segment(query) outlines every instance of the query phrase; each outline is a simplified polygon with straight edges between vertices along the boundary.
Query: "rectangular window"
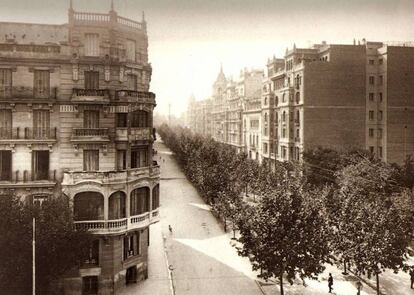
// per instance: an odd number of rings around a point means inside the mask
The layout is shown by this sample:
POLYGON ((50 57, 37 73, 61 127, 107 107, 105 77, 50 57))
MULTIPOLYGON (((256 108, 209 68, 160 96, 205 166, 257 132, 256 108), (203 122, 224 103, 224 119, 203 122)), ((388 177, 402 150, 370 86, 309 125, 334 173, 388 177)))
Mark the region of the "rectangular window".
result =
POLYGON ((380 102, 384 101, 383 100, 383 93, 381 92, 378 93, 379 101, 380 102))
POLYGON ((378 62, 381 66, 384 62, 384 61, 381 57, 378 61, 378 62))
POLYGON ((383 111, 379 110, 381 111, 378 111, 378 121, 382 121, 383 119, 383 111))
POLYGON ((370 153, 373 154, 374 152, 374 146, 370 146, 369 149, 370 153))
POLYGON ((99 128, 99 111, 91 110, 85 110, 84 113, 84 128, 99 128))
POLYGON ((133 40, 127 40, 126 45, 126 51, 127 59, 130 61, 136 61, 136 42, 133 40))
POLYGON ((126 165, 126 150, 117 150, 117 170, 125 170, 127 166, 126 165))
POLYGON ((32 179, 35 180, 48 180, 49 168, 49 151, 33 151, 32 154, 32 172, 33 170, 32 179))
POLYGON ((50 134, 50 111, 48 110, 34 110, 33 113, 33 138, 39 139, 40 138, 48 138, 50 134))
POLYGON ((137 75, 129 74, 127 76, 127 80, 128 86, 127 84, 128 90, 131 90, 136 91, 137 89, 137 75))
POLYGON ((377 136, 379 139, 383 139, 382 138, 383 131, 382 128, 378 128, 377 132, 377 136))
POLYGON ((267 143, 263 143, 263 147, 264 153, 265 153, 269 152, 267 150, 267 143))
POLYGON ((84 79, 85 89, 99 89, 99 72, 97 71, 85 71, 84 74, 84 79))
POLYGON ((99 35, 97 34, 85 34, 85 56, 99 56, 99 35))
POLYGON ((130 257, 141 254, 141 241, 140 234, 139 232, 135 232, 125 237, 124 238, 124 260, 128 259, 130 257))
POLYGON ((131 149, 131 168, 135 168, 146 167, 148 166, 148 149, 146 148, 139 148, 135 149, 131 149))
POLYGON ((116 113, 116 127, 120 127, 123 128, 127 127, 127 113, 116 113))
POLYGON ((375 64, 375 60, 371 59, 369 59, 369 65, 374 65, 375 64))
POLYGON ((374 93, 369 93, 369 101, 374 101, 374 93))
POLYGON ((369 128, 369 137, 374 137, 374 129, 373 128, 369 128))
POLYGON ((382 85, 383 83, 383 77, 381 74, 379 77, 379 85, 382 85))
POLYGON ((1 109, 0 112, 0 138, 3 139, 11 139, 12 133, 12 111, 9 109, 1 109))
POLYGON ((374 120, 374 111, 370 110, 369 113, 369 120, 374 120))
POLYGON ((374 85, 375 84, 375 80, 374 76, 369 76, 369 83, 370 85, 374 85))
POLYGON ((0 153, 0 180, 5 181, 11 181, 12 160, 12 152, 9 150, 1 150, 0 153))
POLYGON ((82 278, 82 295, 96 295, 98 291, 98 280, 97 276, 86 276, 82 278))
POLYGON ((145 111, 136 111, 132 113, 131 114, 131 127, 149 127, 149 113, 145 111))
POLYGON ((99 171, 99 150, 84 150, 83 153, 83 170, 86 171, 99 171))
POLYGON ((34 94, 35 98, 48 98, 50 95, 50 72, 46 70, 35 70, 34 73, 34 94))
POLYGON ((8 98, 11 96, 12 84, 12 70, 10 69, 0 69, 0 97, 4 98, 8 98))
POLYGON ((379 146, 378 149, 378 157, 382 158, 383 156, 383 150, 381 146, 379 146))
POLYGON ((282 138, 285 138, 286 136, 286 130, 284 127, 282 130, 282 138))
POLYGON ((84 260, 84 264, 87 265, 99 265, 99 240, 95 240, 90 244, 87 255, 84 260))

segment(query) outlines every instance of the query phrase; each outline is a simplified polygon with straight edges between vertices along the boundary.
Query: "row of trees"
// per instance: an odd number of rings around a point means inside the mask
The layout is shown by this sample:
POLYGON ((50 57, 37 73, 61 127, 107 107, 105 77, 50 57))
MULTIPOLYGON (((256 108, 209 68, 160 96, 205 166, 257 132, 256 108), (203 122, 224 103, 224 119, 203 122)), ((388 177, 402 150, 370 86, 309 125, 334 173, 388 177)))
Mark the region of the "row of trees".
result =
POLYGON ((302 163, 287 163, 277 162, 271 169, 266 163, 259 165, 242 153, 237 153, 230 147, 192 133, 184 128, 171 128, 164 124, 158 130, 164 142, 170 147, 189 179, 212 206, 225 220, 231 220, 239 228, 241 246, 238 250, 240 255, 249 257, 255 270, 260 270, 263 279, 279 278, 281 295, 283 292, 283 282, 285 277, 291 284, 295 278, 316 278, 324 269, 324 263, 342 264, 361 274, 374 275, 377 279, 377 291, 379 295, 379 274, 386 269, 407 271, 408 267, 405 263, 412 236, 414 221, 414 206, 412 162, 408 160, 404 166, 390 165, 375 159, 363 151, 340 152, 321 148, 306 152, 302 163), (243 196, 248 189, 259 196, 256 202, 247 201, 243 196))
POLYGON ((19 197, 13 196, 0 196, 0 289, 2 294, 32 294, 32 244, 33 230, 32 223, 34 216, 36 220, 36 294, 60 294, 61 290, 56 285, 58 281, 65 273, 78 266, 88 254, 92 238, 91 234, 83 230, 75 230, 72 212, 69 201, 66 197, 56 197, 44 202, 41 207, 35 206, 21 201, 19 197))

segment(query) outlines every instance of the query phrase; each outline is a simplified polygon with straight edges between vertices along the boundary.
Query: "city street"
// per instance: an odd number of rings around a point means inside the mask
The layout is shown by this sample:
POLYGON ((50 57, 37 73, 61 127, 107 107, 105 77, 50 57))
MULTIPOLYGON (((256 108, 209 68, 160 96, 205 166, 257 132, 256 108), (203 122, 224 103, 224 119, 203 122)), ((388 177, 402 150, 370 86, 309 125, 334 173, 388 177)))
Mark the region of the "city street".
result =
MULTIPOLYGON (((263 294, 267 295, 279 293, 277 283, 256 283, 256 274, 251 271, 251 265, 246 258, 239 257, 230 240, 232 233, 225 234, 222 227, 211 213, 209 207, 201 198, 199 194, 187 179, 173 158, 171 152, 163 143, 158 140, 155 145, 158 152, 155 158, 161 166, 161 222, 151 226, 151 241, 149 249, 149 278, 145 281, 129 286, 120 293, 124 295, 141 294, 148 295, 153 294, 158 295, 181 294, 225 294, 263 294), (168 231, 171 224, 172 232, 168 231)), ((328 265, 324 273, 319 276, 318 280, 306 280, 306 288, 299 279, 292 286, 285 282, 285 294, 327 294, 327 279, 329 272, 333 274, 334 280, 334 294, 357 294, 356 284, 359 280, 355 275, 343 276, 341 270, 333 266, 328 265)), ((404 273, 394 274, 388 270, 381 278, 381 290, 383 294, 411 294, 408 275, 404 273)), ((371 287, 364 283, 361 294, 376 294, 374 288, 374 281, 370 280, 371 287)))
POLYGON ((166 148, 164 144, 157 142, 156 147, 158 154, 155 158, 161 166, 161 224, 163 235, 166 237, 165 241, 168 260, 172 273, 175 294, 196 294, 200 295, 207 294, 262 294, 254 280, 255 276, 251 271, 250 262, 246 259, 238 256, 235 250, 231 245, 228 237, 210 212, 208 207, 201 198, 198 193, 186 178, 173 159, 170 150, 166 148), (169 232, 168 225, 172 226, 172 233, 169 232))

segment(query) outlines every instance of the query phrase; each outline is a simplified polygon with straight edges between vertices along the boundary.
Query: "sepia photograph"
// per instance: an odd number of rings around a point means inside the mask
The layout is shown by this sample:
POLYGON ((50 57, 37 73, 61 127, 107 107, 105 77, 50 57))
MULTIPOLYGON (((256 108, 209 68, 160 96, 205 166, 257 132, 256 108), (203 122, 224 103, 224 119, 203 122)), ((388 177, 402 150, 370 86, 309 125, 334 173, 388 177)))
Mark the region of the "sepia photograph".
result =
POLYGON ((0 295, 414 295, 414 0, 0 0, 0 295))

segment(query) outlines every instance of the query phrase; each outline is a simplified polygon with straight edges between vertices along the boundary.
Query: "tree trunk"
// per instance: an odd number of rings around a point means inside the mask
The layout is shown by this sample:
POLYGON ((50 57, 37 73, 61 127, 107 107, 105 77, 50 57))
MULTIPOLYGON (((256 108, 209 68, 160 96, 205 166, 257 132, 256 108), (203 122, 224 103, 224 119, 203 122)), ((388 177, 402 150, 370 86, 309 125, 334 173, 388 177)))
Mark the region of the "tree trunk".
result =
POLYGON ((280 278, 280 295, 284 295, 283 282, 283 272, 281 272, 280 276, 279 280, 280 278))
POLYGON ((379 282, 379 275, 380 274, 376 273, 376 287, 377 295, 380 295, 379 282))
POLYGON ((348 260, 344 259, 344 269, 343 274, 345 275, 349 274, 347 272, 347 261, 348 260))
POLYGON ((225 234, 227 231, 227 225, 226 218, 224 218, 224 228, 225 234))
POLYGON ((236 235, 235 237, 236 232, 235 225, 233 221, 233 239, 236 239, 236 235))

